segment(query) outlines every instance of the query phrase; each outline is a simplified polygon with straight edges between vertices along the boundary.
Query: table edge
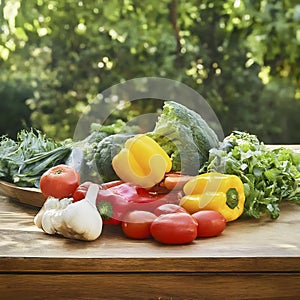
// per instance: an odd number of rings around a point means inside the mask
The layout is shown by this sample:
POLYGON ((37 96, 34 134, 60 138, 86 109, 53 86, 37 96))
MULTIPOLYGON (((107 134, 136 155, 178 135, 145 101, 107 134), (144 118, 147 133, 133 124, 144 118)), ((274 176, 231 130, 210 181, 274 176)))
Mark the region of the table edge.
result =
POLYGON ((206 272, 210 273, 221 272, 221 273, 228 272, 300 272, 300 256, 290 257, 258 257, 254 257, 159 257, 137 258, 105 258, 101 257, 97 258, 66 258, 54 257, 50 258, 40 257, 0 257, 0 273, 18 273, 22 272, 33 273, 97 273, 101 272, 108 273, 116 272, 129 273, 136 272, 140 273, 153 272, 206 272))

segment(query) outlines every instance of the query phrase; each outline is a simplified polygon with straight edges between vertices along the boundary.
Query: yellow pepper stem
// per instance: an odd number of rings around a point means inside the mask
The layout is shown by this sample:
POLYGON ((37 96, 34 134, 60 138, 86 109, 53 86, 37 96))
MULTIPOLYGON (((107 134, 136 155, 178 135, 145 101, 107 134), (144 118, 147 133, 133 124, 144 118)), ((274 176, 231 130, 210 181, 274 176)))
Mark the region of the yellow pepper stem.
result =
POLYGON ((238 176, 225 174, 215 173, 210 173, 202 174, 194 177, 186 183, 183 189, 185 195, 180 199, 180 205, 186 209, 189 213, 194 213, 200 210, 214 210, 220 212, 225 217, 226 221, 232 221, 238 218, 243 212, 244 208, 245 196, 243 183, 238 176))
POLYGON ((226 203, 229 208, 233 209, 238 206, 239 200, 239 196, 237 190, 234 188, 230 188, 226 193, 226 203))

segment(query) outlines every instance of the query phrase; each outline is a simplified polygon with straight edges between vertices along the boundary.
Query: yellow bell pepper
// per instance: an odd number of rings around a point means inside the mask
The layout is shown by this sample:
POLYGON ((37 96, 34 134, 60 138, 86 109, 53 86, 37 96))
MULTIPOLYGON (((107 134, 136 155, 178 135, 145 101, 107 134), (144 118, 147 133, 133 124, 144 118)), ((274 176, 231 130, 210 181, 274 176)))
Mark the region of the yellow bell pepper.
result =
POLYGON ((223 215, 227 222, 235 220, 243 214, 245 200, 245 196, 243 183, 238 176, 213 172, 199 175, 194 177, 185 184, 183 188, 184 195, 180 201, 180 205, 192 214, 200 210, 213 210, 217 211, 223 215))
POLYGON ((123 149, 113 158, 112 163, 113 168, 118 176, 124 181, 140 185, 145 188, 149 188, 160 182, 164 177, 165 173, 171 171, 172 163, 170 158, 167 154, 160 146, 160 145, 151 138, 144 134, 140 134, 128 139, 125 144, 123 149))

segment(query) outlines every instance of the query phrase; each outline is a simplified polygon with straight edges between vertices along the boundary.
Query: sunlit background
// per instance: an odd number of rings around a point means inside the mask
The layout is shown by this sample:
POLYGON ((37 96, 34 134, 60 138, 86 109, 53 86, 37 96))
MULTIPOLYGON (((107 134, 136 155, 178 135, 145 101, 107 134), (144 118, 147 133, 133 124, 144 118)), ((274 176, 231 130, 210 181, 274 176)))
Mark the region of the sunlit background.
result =
MULTIPOLYGON (((184 83, 198 92, 205 98, 218 116, 225 135, 236 129, 255 134, 266 143, 300 143, 300 67, 300 5, 298 0, 231 0, 225 1, 187 0, 108 0, 81 1, 65 0, 0 0, 0 133, 14 137, 20 129, 34 127, 59 140, 72 137, 77 121, 101 91, 132 78, 153 76, 167 78, 184 83)), ((154 111, 153 102, 148 100, 147 105, 131 102, 130 113, 118 112, 118 117, 126 121, 140 112, 154 111)))

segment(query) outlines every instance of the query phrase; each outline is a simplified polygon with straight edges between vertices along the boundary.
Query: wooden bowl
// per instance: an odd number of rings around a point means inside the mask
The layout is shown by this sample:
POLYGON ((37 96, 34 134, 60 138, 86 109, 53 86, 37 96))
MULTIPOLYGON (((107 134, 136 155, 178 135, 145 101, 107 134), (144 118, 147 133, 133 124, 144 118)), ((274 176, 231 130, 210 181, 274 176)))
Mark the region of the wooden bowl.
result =
POLYGON ((41 192, 40 189, 34 188, 28 188, 20 187, 14 184, 3 181, 0 180, 0 190, 2 194, 6 196, 14 199, 22 203, 30 205, 37 207, 42 207, 46 199, 45 198, 41 192))

